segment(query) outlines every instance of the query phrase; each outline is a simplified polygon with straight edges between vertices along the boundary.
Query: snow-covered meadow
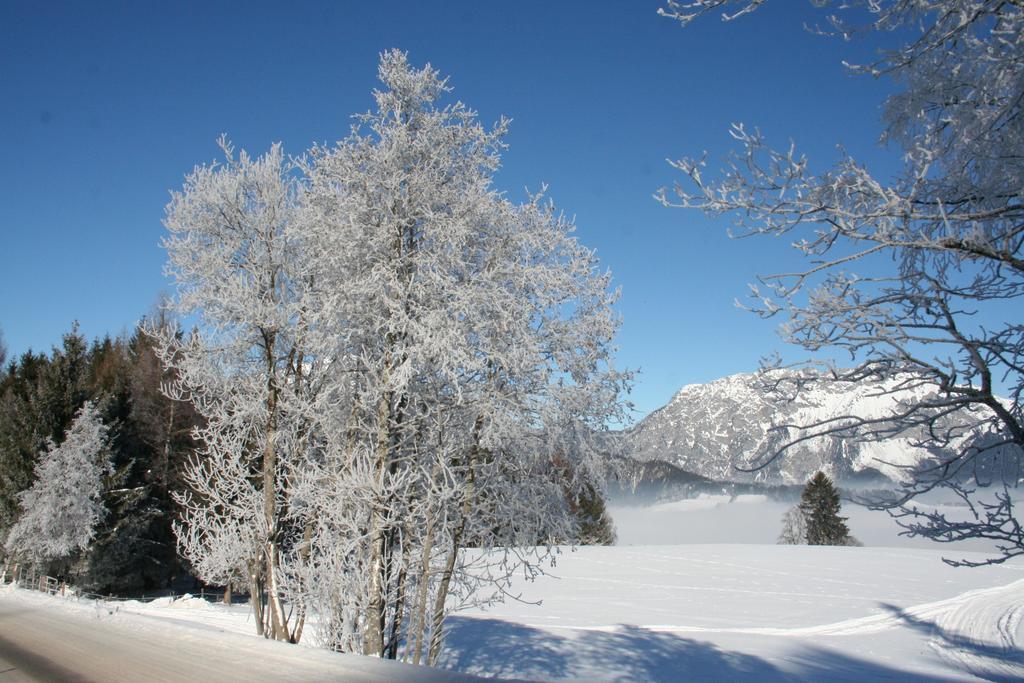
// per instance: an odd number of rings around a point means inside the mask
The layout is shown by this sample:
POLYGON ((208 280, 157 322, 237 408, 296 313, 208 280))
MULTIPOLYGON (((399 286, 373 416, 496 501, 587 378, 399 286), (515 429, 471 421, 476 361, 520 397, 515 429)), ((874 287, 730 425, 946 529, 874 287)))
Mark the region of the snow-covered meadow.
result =
POLYGON ((1024 563, 970 570, 954 569, 941 563, 937 552, 912 549, 698 544, 694 545, 585 548, 563 555, 554 573, 522 588, 524 600, 542 600, 541 606, 510 602, 489 611, 455 618, 444 664, 452 669, 482 675, 545 680, 612 681, 743 680, 771 681, 970 680, 977 676, 1013 681, 1024 677, 1021 619, 1024 614, 1024 563))
POLYGON ((452 669, 482 675, 545 680, 616 681, 739 680, 763 681, 970 680, 1024 680, 1024 561, 972 569, 949 567, 942 557, 982 560, 985 544, 947 546, 899 535, 900 528, 885 514, 847 503, 843 509, 853 534, 866 545, 858 548, 774 545, 787 504, 758 495, 704 496, 656 505, 611 507, 620 540, 616 547, 588 547, 562 553, 550 575, 520 586, 522 600, 454 618, 444 665, 452 669))
MULTIPOLYGON (((637 681, 720 680, 783 681, 950 680, 1024 680, 1024 561, 973 569, 948 567, 940 559, 945 555, 984 557, 940 547, 910 547, 887 526, 889 519, 848 505, 852 531, 868 543, 864 548, 780 546, 755 534, 776 533, 783 504, 754 496, 735 499, 708 497, 642 508, 614 508, 621 545, 564 549, 550 573, 532 582, 518 580, 511 589, 522 600, 455 614, 441 664, 445 669, 487 677, 564 681, 637 681), (643 534, 660 532, 660 545, 643 534)), ((251 616, 244 605, 223 606, 192 599, 121 603, 111 609, 7 592, 0 600, 47 600, 140 633, 179 634, 181 638, 230 638, 235 649, 244 641, 262 649, 267 643, 252 635, 251 616)), ((333 662, 350 662, 353 654, 323 659, 324 653, 308 653, 329 672, 333 662)), ((415 680, 416 670, 398 666, 387 671, 397 680, 415 680)))

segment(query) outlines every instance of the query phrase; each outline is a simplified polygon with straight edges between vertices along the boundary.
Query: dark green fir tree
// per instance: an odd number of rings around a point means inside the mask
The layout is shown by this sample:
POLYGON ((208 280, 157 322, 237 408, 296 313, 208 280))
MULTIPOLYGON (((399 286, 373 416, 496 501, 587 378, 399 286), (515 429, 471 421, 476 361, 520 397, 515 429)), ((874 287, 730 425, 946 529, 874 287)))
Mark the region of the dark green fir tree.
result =
POLYGON ((841 505, 838 492, 830 478, 820 471, 810 479, 802 493, 799 507, 806 522, 806 541, 808 545, 852 545, 856 543, 851 536, 844 517, 840 516, 841 505))
POLYGON ((575 505, 571 506, 579 524, 579 535, 578 542, 583 545, 614 545, 616 540, 616 531, 611 518, 607 512, 604 499, 600 492, 593 485, 585 484, 576 501, 575 505))

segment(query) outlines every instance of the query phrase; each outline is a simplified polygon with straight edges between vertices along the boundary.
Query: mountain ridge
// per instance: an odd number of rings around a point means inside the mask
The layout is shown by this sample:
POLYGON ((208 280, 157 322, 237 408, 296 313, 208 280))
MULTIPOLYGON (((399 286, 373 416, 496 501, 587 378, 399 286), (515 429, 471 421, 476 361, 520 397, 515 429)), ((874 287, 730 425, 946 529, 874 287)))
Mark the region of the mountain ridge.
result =
POLYGON ((617 436, 620 452, 630 459, 641 463, 659 461, 710 480, 792 485, 803 483, 819 469, 838 481, 905 481, 913 468, 936 454, 914 443, 914 434, 904 434, 872 442, 832 436, 816 438, 790 446, 782 456, 770 461, 770 455, 797 434, 793 428, 771 430, 776 425, 805 425, 851 417, 878 418, 890 413, 902 401, 922 401, 935 391, 921 384, 908 389, 895 380, 845 384, 818 382, 793 397, 769 390, 773 381, 787 378, 786 371, 770 371, 776 374, 738 373, 706 383, 684 385, 669 402, 617 436))

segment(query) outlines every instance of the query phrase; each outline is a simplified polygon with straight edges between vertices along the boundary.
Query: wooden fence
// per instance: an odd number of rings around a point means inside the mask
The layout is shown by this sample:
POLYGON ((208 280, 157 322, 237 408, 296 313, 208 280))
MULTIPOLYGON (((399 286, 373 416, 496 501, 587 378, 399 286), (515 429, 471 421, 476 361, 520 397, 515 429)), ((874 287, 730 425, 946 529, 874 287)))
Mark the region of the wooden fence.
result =
POLYGON ((40 573, 30 566, 14 565, 13 567, 3 566, 0 570, 0 584, 16 583, 22 588, 46 593, 52 595, 59 594, 106 601, 129 601, 150 602, 163 598, 175 599, 188 595, 212 602, 223 602, 224 590, 201 589, 197 592, 180 594, 173 591, 153 591, 148 596, 145 592, 138 596, 113 596, 75 590, 60 580, 40 573))

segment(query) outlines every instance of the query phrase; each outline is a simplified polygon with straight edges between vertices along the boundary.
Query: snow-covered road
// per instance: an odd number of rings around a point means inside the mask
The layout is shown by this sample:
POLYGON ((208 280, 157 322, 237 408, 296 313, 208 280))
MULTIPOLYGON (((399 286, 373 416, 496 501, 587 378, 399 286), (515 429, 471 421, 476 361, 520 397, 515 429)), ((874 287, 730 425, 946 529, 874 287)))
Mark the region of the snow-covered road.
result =
MULTIPOLYGON (((190 625, 176 624, 122 611, 101 603, 79 603, 33 593, 8 590, 0 594, 0 682, 93 682, 100 683, 259 682, 406 683, 440 683, 454 680, 451 673, 274 642, 214 628, 195 620, 190 625)), ((473 677, 455 675, 455 681, 479 681, 473 677)))

